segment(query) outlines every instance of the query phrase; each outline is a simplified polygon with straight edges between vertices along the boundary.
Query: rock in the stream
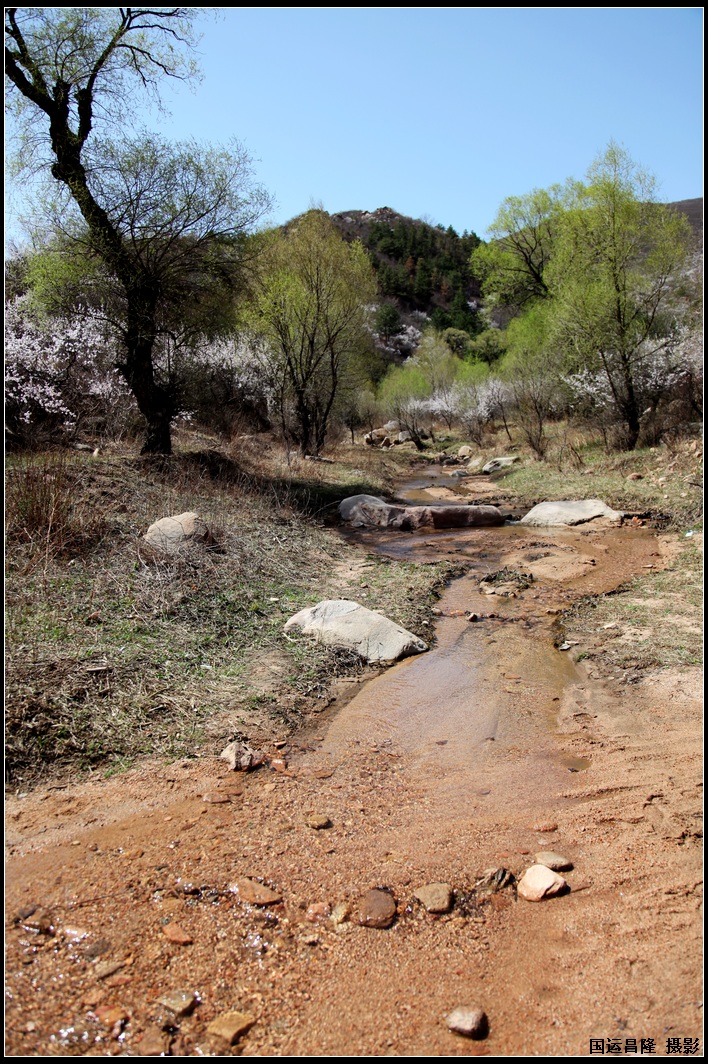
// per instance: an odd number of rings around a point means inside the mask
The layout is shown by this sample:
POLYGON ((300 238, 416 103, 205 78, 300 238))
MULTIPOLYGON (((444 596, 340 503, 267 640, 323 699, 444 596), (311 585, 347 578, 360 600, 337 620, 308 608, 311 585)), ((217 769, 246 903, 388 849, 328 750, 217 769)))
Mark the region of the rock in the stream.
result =
POLYGON ((623 513, 612 509, 600 500, 596 499, 583 500, 544 502, 534 507, 520 520, 520 524, 540 527, 559 526, 573 526, 597 519, 601 519, 612 524, 620 524, 623 518, 623 513))
POLYGON ((488 1032, 488 1020, 485 1011, 478 1007, 457 1007, 447 1018, 447 1024, 449 1029, 454 1032, 473 1039, 484 1039, 488 1032))
POLYGON ((518 895, 528 901, 536 902, 558 894, 567 888, 567 883, 562 877, 543 864, 536 864, 529 868, 519 882, 517 888, 518 895))
POLYGON ((370 663, 391 661, 427 650, 427 643, 379 613, 370 610, 351 600, 325 600, 312 607, 304 609, 289 619, 284 628, 286 633, 296 628, 327 645, 342 646, 354 651, 370 663))
POLYGON ((367 495, 358 495, 343 500, 339 508, 340 518, 355 527, 378 527, 403 531, 414 531, 423 527, 431 527, 439 529, 502 525, 505 518, 496 506, 464 504, 453 505, 443 504, 428 506, 409 506, 390 504, 379 498, 367 495))

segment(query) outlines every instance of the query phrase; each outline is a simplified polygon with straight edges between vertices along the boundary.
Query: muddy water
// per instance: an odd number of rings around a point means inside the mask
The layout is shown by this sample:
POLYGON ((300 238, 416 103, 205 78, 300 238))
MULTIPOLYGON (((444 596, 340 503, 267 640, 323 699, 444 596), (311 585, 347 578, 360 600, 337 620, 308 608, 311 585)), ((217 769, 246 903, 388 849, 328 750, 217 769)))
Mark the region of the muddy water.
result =
MULTIPOLYGON (((610 590, 645 562, 653 542, 647 530, 630 528, 559 530, 531 529, 509 523, 501 528, 388 533, 380 530, 342 533, 372 552, 424 563, 452 556, 470 568, 450 584, 440 600, 432 650, 399 663, 368 684, 336 715, 325 736, 319 757, 327 763, 345 763, 367 745, 396 758, 420 804, 408 811, 407 830, 398 825, 396 846, 417 853, 430 824, 435 832, 460 829, 471 817, 498 820, 511 810, 525 816, 570 792, 591 768, 591 761, 567 750, 558 731, 558 710, 570 691, 582 691, 591 700, 590 679, 569 653, 558 650, 557 611, 580 594, 610 590), (512 598, 481 593, 480 579, 506 566, 533 573, 535 583, 512 598)), ((397 496, 403 501, 429 504, 449 497, 448 476, 429 471, 401 486, 397 496)), ((464 496, 475 496, 472 482, 464 496)))

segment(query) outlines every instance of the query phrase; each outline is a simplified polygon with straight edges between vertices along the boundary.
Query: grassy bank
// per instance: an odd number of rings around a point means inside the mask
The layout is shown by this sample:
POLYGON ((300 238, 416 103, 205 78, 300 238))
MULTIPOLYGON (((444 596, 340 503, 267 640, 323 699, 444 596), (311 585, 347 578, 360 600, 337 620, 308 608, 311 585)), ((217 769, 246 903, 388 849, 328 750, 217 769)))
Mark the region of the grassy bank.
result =
POLYGON ((374 558, 367 560, 366 579, 346 565, 350 550, 324 523, 342 497, 356 491, 385 491, 387 470, 365 450, 358 467, 302 462, 289 468, 279 455, 248 453, 243 444, 235 456, 203 448, 204 440, 184 439, 185 449, 168 460, 141 460, 128 453, 105 456, 60 452, 10 459, 6 483, 6 769, 10 782, 23 788, 46 776, 75 769, 111 773, 144 756, 184 757, 218 752, 234 737, 260 742, 286 734, 327 701, 327 686, 334 676, 362 668, 351 655, 283 636, 283 624, 294 612, 331 594, 355 597, 422 635, 435 590, 448 573, 448 565, 417 567, 374 558), (153 520, 190 510, 200 513, 215 540, 173 559, 152 551, 141 537, 153 520))

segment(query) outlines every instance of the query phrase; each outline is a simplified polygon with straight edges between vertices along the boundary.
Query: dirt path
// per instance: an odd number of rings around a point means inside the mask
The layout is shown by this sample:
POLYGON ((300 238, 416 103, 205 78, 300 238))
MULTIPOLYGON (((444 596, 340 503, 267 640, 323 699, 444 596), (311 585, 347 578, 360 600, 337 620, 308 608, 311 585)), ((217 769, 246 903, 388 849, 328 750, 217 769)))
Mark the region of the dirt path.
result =
MULTIPOLYGON (((554 646, 556 612, 579 595, 607 590, 659 557, 665 547, 647 530, 595 530, 549 534, 510 528, 405 537, 405 550, 422 559, 449 550, 474 563, 471 574, 455 582, 441 601, 435 650, 390 669, 319 720, 317 728, 269 752, 273 766, 246 775, 230 773, 218 758, 172 765, 152 764, 112 779, 35 793, 8 801, 6 1051, 12 1055, 224 1055, 586 1055, 593 1039, 618 1043, 623 1054, 653 1038, 656 1053, 702 1051, 700 920, 701 876, 701 688, 699 670, 665 671, 621 688, 598 668, 588 671, 554 646), (551 849, 571 859, 568 894, 535 904, 517 898, 514 883, 496 889, 503 868, 519 879, 537 851, 551 849), (479 577, 506 566, 533 572, 537 579, 514 599, 480 594, 479 577), (387 930, 359 925, 362 899, 371 888, 383 888, 396 900, 397 918, 387 930), (489 1017, 489 1036, 477 1042, 449 1032, 445 1019, 454 1007, 481 1006, 489 1017), (455 892, 451 911, 433 915, 413 896, 418 887, 441 881, 455 892), (232 1049, 208 1025, 231 1010, 250 1015, 232 1049), (177 992, 198 997, 190 1016, 159 999, 177 992), (279 900, 261 906, 246 879, 270 886, 279 900)), ((403 539, 378 535, 376 548, 401 553, 403 539)))

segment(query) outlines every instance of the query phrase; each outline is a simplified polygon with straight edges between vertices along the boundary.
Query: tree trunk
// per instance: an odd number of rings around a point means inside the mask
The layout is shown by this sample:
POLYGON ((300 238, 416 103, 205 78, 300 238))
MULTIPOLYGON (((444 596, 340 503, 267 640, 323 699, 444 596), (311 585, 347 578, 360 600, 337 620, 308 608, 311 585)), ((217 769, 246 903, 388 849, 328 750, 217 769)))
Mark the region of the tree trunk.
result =
POLYGON ((155 338, 154 314, 145 313, 145 307, 141 308, 143 312, 137 316, 138 325, 129 303, 128 316, 132 321, 125 339, 127 354, 126 362, 119 367, 134 396, 139 409, 148 424, 145 442, 141 450, 141 454, 157 454, 168 455, 172 453, 171 440, 171 423, 175 413, 173 397, 167 388, 161 386, 154 380, 153 353, 155 338))

